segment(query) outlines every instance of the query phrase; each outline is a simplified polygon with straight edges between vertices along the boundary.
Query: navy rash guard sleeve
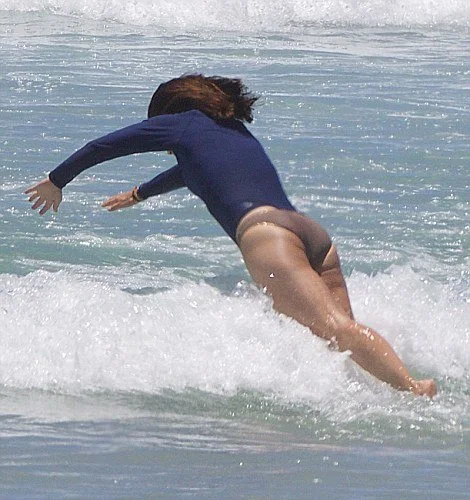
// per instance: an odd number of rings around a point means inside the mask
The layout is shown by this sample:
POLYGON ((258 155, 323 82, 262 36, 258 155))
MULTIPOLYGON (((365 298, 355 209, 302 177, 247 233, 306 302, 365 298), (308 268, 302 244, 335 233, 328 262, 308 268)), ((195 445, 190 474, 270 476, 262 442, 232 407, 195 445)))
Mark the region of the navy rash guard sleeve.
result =
POLYGON ((182 168, 178 165, 175 166, 163 172, 147 182, 141 184, 138 189, 137 194, 143 199, 153 196, 163 194, 173 190, 181 188, 186 186, 182 174, 182 168))
POLYGON ((97 164, 120 157, 142 152, 171 150, 176 147, 187 125, 187 121, 183 120, 176 115, 161 115, 121 129, 92 141, 74 153, 49 174, 49 178, 55 185, 61 189, 83 171, 97 164))

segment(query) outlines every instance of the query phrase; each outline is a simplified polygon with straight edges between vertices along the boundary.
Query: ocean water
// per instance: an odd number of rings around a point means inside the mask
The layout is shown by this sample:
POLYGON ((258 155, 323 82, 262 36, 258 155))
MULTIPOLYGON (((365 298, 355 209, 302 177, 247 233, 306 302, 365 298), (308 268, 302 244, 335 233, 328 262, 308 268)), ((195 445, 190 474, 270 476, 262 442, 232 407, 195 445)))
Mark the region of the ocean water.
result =
POLYGON ((470 31, 470 5, 466 0, 397 2, 378 0, 137 1, 0 0, 0 498, 470 498, 470 31), (166 154, 147 154, 120 159, 87 170, 65 189, 60 212, 41 217, 32 212, 22 192, 88 140, 144 118, 149 99, 159 82, 186 72, 240 76, 261 97, 251 129, 266 147, 295 206, 323 223, 339 247, 356 317, 379 330, 392 344, 415 376, 436 378, 440 394, 432 401, 396 392, 356 368, 347 355, 333 352, 293 321, 273 313, 269 299, 252 286, 236 247, 214 222, 200 201, 183 189, 110 214, 99 206, 106 197, 131 187, 173 165, 166 154))

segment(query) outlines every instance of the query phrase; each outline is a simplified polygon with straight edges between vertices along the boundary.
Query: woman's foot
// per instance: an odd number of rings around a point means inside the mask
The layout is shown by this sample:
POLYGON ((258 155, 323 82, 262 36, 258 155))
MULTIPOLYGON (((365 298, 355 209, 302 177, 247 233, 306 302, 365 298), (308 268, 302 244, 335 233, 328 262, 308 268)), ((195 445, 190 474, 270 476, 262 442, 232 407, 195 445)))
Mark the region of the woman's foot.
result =
POLYGON ((414 382, 413 386, 412 391, 415 395, 423 396, 427 396, 432 399, 437 393, 437 386, 433 379, 427 379, 425 380, 419 380, 414 382))

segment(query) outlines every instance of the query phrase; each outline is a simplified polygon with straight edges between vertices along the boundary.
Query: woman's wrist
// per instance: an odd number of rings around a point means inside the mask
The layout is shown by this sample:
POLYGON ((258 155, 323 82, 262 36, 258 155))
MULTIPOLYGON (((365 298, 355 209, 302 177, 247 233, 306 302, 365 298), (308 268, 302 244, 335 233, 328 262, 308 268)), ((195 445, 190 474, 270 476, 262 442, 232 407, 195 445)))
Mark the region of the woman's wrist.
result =
POLYGON ((139 195, 138 190, 138 186, 135 186, 132 191, 131 195, 134 201, 138 203, 139 202, 143 201, 143 198, 139 195))
POLYGON ((61 190, 63 188, 57 184, 59 184, 55 179, 52 172, 48 174, 47 178, 53 185, 55 187, 61 190))

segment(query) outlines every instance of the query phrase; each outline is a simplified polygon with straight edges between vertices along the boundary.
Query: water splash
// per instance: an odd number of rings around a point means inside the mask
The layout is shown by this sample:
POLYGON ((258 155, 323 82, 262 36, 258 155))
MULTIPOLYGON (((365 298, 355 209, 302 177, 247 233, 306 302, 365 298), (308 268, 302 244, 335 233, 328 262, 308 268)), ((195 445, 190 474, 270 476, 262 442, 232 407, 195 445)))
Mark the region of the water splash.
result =
MULTIPOLYGON (((14 389, 52 390, 64 394, 82 394, 87 391, 137 391, 157 395, 165 391, 184 393, 187 389, 232 397, 244 390, 315 408, 323 415, 335 421, 359 423, 366 415, 380 415, 388 418, 391 406, 412 418, 418 407, 403 408, 403 396, 371 378, 355 367, 346 354, 329 351, 325 343, 294 322, 273 313, 269 299, 245 284, 241 284, 231 293, 223 293, 205 283, 178 285, 167 291, 143 295, 128 292, 100 280, 93 280, 64 272, 37 271, 23 277, 3 274, 0 278, 0 315, 2 319, 0 366, 0 385, 14 389)), ((425 280, 407 265, 373 277, 357 273, 349 281, 357 317, 382 332, 413 370, 437 378, 441 385, 441 401, 426 416, 432 420, 447 419, 452 408, 453 421, 459 420, 454 414, 458 410, 464 415, 469 381, 470 331, 468 302, 456 301, 451 292, 440 284, 425 280)))
POLYGON ((451 25, 468 26, 470 19, 470 4, 465 0, 453 0, 446 2, 436 2, 432 0, 412 0, 405 3, 396 1, 378 0, 318 0, 314 1, 298 0, 251 1, 245 0, 175 0, 171 2, 164 0, 136 0, 129 2, 121 0, 87 0, 79 2, 75 0, 0 0, 0 10, 31 11, 44 11, 67 16, 81 16, 92 19, 117 21, 123 24, 156 26, 189 30, 201 28, 237 30, 276 30, 291 27, 320 24, 355 24, 363 26, 396 26, 451 25))

